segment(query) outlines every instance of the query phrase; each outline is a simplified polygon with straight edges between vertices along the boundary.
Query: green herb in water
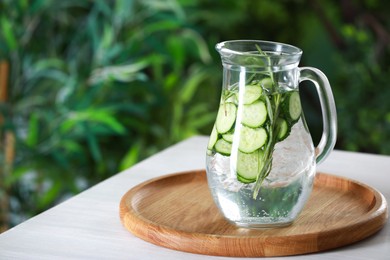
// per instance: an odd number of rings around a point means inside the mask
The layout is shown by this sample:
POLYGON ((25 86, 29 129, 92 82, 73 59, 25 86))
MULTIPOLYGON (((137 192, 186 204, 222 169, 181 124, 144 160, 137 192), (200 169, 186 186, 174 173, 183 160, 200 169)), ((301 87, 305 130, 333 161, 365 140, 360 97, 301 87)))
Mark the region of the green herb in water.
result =
POLYGON ((264 72, 256 73, 250 76, 243 89, 239 89, 238 84, 232 86, 228 89, 224 90, 215 126, 208 145, 211 154, 215 152, 225 156, 230 156, 231 152, 234 134, 238 134, 239 138, 237 164, 237 180, 243 183, 255 183, 252 193, 252 199, 257 199, 264 181, 269 175, 271 171, 273 163, 273 154, 277 143, 287 138, 293 125, 298 121, 301 114, 301 107, 298 91, 282 91, 280 90, 270 66, 271 62, 271 58, 257 46, 256 46, 261 57, 257 57, 257 64, 261 64, 268 69, 264 72), (242 103, 241 122, 236 122, 238 110, 238 103, 242 103), (235 128, 237 123, 241 123, 241 127, 235 128), (243 96, 237 94, 243 90, 243 96), (240 133, 235 133, 236 129, 240 129, 240 133), (267 62, 263 62, 265 58, 267 62))
MULTIPOLYGON (((257 177, 255 185, 253 191, 253 198, 256 199, 258 195, 260 189, 263 182, 268 176, 272 168, 272 164, 274 147, 277 141, 279 129, 276 118, 277 119, 279 115, 279 108, 281 100, 281 94, 277 91, 277 87, 274 80, 273 72, 269 68, 268 70, 269 76, 271 80, 271 90, 270 88, 271 97, 264 95, 266 101, 269 120, 270 120, 270 124, 268 125, 268 129, 269 137, 268 142, 264 150, 263 156, 260 161, 263 166, 259 167, 260 171, 257 177)), ((270 59, 268 55, 262 51, 260 47, 257 44, 256 47, 261 55, 267 58, 270 65, 270 59)))

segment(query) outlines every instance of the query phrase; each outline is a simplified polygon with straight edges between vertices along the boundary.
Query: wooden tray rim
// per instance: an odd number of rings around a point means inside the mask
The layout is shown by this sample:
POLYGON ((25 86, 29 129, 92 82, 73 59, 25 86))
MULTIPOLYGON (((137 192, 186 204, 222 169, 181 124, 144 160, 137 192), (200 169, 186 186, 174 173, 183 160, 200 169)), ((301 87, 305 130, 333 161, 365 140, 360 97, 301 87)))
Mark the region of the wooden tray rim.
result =
MULTIPOLYGON (((194 169, 196 170, 183 171, 161 175, 145 181, 135 186, 126 192, 121 199, 120 204, 120 218, 123 225, 134 235, 148 242, 161 246, 181 251, 200 254, 224 256, 244 256, 242 255, 227 255, 216 252, 208 252, 188 250, 179 246, 175 246, 162 242, 158 243, 138 234, 136 230, 130 230, 125 224, 125 218, 138 219, 138 224, 146 227, 158 232, 175 233, 180 234, 182 240, 185 237, 194 242, 200 243, 204 242, 205 237, 212 239, 236 240, 238 236, 195 232, 190 232, 183 230, 179 230, 167 225, 160 224, 153 221, 136 212, 133 207, 129 208, 126 205, 126 198, 132 194, 137 194, 139 190, 148 185, 155 182, 170 178, 176 178, 184 175, 205 173, 205 169, 194 169), (125 214, 122 209, 126 207, 129 212, 125 214)), ((343 244, 315 251, 302 252, 302 254, 311 253, 327 250, 343 246, 357 242, 370 236, 381 230, 386 223, 388 218, 388 207, 387 202, 383 194, 376 189, 362 182, 350 178, 328 173, 320 172, 316 172, 316 178, 327 176, 345 181, 350 182, 372 192, 375 198, 376 203, 367 211, 364 218, 361 218, 351 225, 344 227, 334 227, 322 233, 323 234, 339 233, 348 229, 361 227, 370 222, 379 220, 377 229, 373 232, 353 241, 349 241, 343 244)), ((256 239, 260 242, 265 239, 277 240, 281 238, 298 239, 302 237, 311 237, 319 239, 319 234, 314 231, 305 233, 284 236, 280 235, 262 237, 251 235, 243 235, 239 238, 250 239, 256 239)), ((254 257, 263 256, 280 256, 297 255, 295 254, 281 254, 279 255, 243 255, 247 257, 250 256, 254 257)), ((334 187, 334 185, 325 185, 325 187, 334 187)))

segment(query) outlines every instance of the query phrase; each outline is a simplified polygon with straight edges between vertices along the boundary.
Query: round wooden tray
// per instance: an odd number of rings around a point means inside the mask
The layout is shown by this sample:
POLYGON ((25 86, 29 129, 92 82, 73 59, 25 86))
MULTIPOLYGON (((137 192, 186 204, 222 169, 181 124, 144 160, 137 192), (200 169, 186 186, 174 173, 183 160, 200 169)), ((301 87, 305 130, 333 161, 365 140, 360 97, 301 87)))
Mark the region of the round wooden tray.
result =
POLYGON ((123 224, 130 232, 142 239, 157 245, 177 250, 201 254, 228 256, 243 256, 247 257, 262 256, 281 256, 303 254, 321 251, 343 246, 363 239, 373 234, 382 228, 387 220, 387 203, 382 194, 370 187, 352 180, 323 173, 317 173, 313 191, 309 200, 303 211, 295 222, 289 227, 270 229, 248 229, 236 227, 225 220, 219 212, 213 201, 208 189, 206 175, 203 170, 166 175, 143 183, 129 190, 122 198, 120 205, 120 217, 123 224))

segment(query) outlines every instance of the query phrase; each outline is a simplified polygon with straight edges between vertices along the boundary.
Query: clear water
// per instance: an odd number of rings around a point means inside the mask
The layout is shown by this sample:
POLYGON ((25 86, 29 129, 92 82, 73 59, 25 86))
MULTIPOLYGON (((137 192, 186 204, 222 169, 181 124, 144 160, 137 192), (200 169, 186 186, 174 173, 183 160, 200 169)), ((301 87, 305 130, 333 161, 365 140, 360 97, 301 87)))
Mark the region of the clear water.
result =
POLYGON ((297 124, 294 125, 290 134, 285 140, 277 144, 274 151, 272 169, 269 175, 263 183, 256 201, 252 196, 254 183, 246 184, 239 182, 236 177, 234 159, 217 153, 207 154, 207 164, 208 183, 214 200, 226 218, 230 221, 240 226, 247 227, 266 227, 283 226, 291 224, 303 208, 311 192, 313 181, 315 174, 315 163, 314 150, 311 138, 307 131, 304 124, 301 119, 297 124))

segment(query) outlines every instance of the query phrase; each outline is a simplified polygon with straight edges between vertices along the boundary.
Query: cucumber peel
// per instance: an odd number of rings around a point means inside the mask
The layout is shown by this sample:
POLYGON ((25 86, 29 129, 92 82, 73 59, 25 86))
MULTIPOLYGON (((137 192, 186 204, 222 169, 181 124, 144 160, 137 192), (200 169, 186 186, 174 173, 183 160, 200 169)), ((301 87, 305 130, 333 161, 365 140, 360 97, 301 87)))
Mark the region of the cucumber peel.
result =
POLYGON ((234 133, 226 133, 222 135, 222 138, 226 141, 232 143, 233 141, 234 133))
POLYGON ((267 118, 267 111, 266 104, 262 101, 256 101, 256 102, 246 105, 243 106, 242 120, 242 124, 243 124, 250 127, 258 127, 263 125, 267 118))
POLYGON ((259 99, 261 96, 263 92, 263 89, 258 85, 246 85, 245 87, 243 100, 243 104, 250 104, 259 99))
POLYGON ((228 156, 231 154, 232 144, 228 142, 223 139, 219 139, 215 144, 215 150, 219 153, 223 155, 228 156))
POLYGON ((279 117, 276 122, 277 126, 277 136, 278 142, 282 141, 289 136, 291 129, 286 120, 282 118, 279 117))
POLYGON ((301 115, 302 111, 302 110, 299 93, 296 91, 290 91, 292 92, 287 92, 287 94, 285 98, 285 100, 282 105, 282 109, 287 119, 292 123, 294 123, 298 121, 301 115))
POLYGON ((240 139, 238 149, 243 152, 246 153, 251 153, 260 148, 266 143, 268 136, 268 135, 265 129, 261 127, 259 128, 253 128, 247 127, 243 125, 242 127, 241 125, 240 135, 240 139))
POLYGON ((212 131, 210 135, 209 140, 207 147, 208 150, 212 150, 213 149, 215 144, 217 141, 218 137, 218 133, 214 124, 212 131))
POLYGON ((248 183, 255 182, 257 178, 257 176, 259 172, 262 167, 262 159, 263 153, 260 149, 258 150, 257 150, 252 153, 244 153, 240 151, 238 151, 237 158, 237 177, 241 182, 248 183))
POLYGON ((232 127, 236 119, 237 106, 232 103, 222 103, 219 108, 216 121, 216 128, 218 132, 222 134, 228 132, 232 127))

